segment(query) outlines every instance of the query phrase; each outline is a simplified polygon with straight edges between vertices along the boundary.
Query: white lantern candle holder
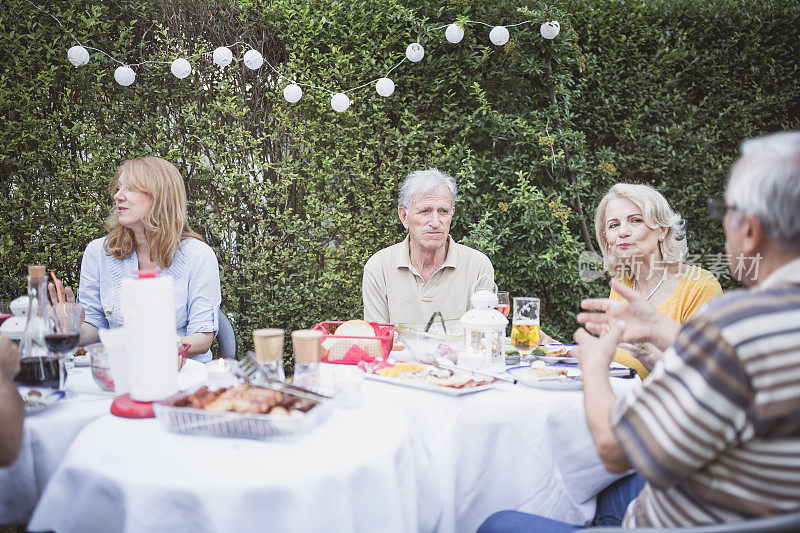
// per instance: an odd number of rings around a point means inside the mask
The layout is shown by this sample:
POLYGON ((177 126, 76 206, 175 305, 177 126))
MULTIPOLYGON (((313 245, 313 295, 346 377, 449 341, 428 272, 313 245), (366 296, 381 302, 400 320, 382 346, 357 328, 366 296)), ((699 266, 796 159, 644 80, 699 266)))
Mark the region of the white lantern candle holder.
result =
POLYGON ((191 64, 184 58, 180 58, 173 61, 171 65, 170 69, 173 75, 179 79, 184 79, 189 76, 192 70, 191 64))
POLYGON ((464 333, 464 344, 463 349, 459 356, 458 364, 474 368, 486 367, 502 371, 505 370, 505 351, 504 347, 506 327, 508 323, 507 317, 495 309, 498 303, 497 286, 493 284, 493 289, 479 289, 474 291, 470 299, 472 308, 464 314, 460 320, 464 333))

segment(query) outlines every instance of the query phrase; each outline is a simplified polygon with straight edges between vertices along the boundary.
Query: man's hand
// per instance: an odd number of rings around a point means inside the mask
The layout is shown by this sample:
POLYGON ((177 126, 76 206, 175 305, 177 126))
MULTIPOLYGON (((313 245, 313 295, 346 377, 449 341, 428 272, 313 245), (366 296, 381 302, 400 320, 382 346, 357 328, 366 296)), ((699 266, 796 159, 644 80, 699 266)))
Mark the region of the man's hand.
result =
POLYGON ((0 371, 11 380, 17 375, 20 369, 19 358, 19 352, 17 346, 6 335, 0 335, 0 371))
POLYGON ((620 320, 626 322, 627 326, 620 339, 621 342, 633 344, 644 342, 650 342, 661 350, 665 350, 674 340, 680 327, 679 323, 665 316, 654 306, 631 289, 613 280, 612 288, 627 301, 618 301, 610 299, 584 299, 581 303, 582 308, 591 311, 601 311, 597 313, 579 313, 577 317, 578 322, 582 323, 588 331, 597 334, 601 334, 608 330, 610 325, 620 320))
POLYGON ((619 340, 626 328, 626 322, 618 320, 613 323, 608 331, 598 338, 581 328, 576 331, 574 337, 579 347, 572 352, 577 356, 580 369, 584 375, 599 373, 608 374, 609 367, 614 357, 619 340))
POLYGON ((636 358, 644 367, 649 372, 651 373, 656 364, 663 356, 663 351, 659 349, 653 344, 648 342, 633 344, 631 344, 620 342, 618 346, 624 350, 628 351, 632 357, 636 358))

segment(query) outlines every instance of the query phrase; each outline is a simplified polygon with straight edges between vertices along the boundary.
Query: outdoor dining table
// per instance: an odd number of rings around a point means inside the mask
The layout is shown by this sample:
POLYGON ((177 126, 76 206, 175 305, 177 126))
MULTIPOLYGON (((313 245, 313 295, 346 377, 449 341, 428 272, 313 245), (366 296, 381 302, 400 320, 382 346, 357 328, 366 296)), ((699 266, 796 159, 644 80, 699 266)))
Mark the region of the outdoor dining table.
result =
MULTIPOLYGON (((90 367, 75 367, 69 371, 65 386, 66 394, 65 398, 39 413, 27 416, 24 423, 22 448, 17 459, 12 465, 0 469, 0 524, 26 523, 30 518, 46 485, 66 453, 71 443, 84 427, 101 416, 108 414, 115 393, 103 391, 93 380, 90 367)), ((203 364, 188 360, 185 370, 179 374, 179 384, 186 386, 195 386, 206 379, 207 373, 203 364)))
MULTIPOLYGON (((585 424, 582 391, 539 390, 519 385, 497 384, 490 390, 456 397, 366 380, 360 409, 337 409, 315 429, 292 444, 171 434, 155 420, 122 420, 106 414, 85 427, 75 439, 45 489, 28 526, 30 531, 75 531, 84 530, 127 531, 158 529, 205 531, 273 529, 283 531, 327 530, 346 531, 473 531, 489 514, 502 509, 518 509, 574 523, 585 523, 594 515, 596 494, 619 477, 604 470, 585 424)), ((622 395, 637 385, 635 380, 612 379, 615 392, 622 395)))

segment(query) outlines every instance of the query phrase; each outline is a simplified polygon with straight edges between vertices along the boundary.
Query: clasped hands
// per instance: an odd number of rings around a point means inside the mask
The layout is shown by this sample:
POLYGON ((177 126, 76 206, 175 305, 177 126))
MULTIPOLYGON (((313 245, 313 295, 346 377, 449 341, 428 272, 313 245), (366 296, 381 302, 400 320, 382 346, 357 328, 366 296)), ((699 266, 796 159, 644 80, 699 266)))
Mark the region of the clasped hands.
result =
POLYGON ((650 370, 660 358, 663 351, 672 344, 680 327, 679 323, 665 316, 655 307, 628 287, 612 280, 612 288, 626 300, 620 301, 609 299, 584 299, 581 303, 581 307, 588 312, 579 313, 576 320, 585 326, 576 331, 575 339, 579 346, 577 354, 580 366, 584 370, 607 369, 613 359, 617 346, 627 350, 650 370))

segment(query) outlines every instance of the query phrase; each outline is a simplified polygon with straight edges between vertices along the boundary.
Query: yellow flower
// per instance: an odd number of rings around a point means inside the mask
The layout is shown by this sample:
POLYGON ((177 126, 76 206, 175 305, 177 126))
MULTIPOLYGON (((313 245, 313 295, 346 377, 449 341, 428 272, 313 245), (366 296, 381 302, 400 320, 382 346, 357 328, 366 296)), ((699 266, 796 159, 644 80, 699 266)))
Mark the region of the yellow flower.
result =
POLYGON ((616 166, 611 162, 607 162, 599 165, 595 168, 600 171, 606 174, 611 175, 616 174, 617 170, 616 166))
POLYGON ((510 207, 508 203, 504 202, 500 202, 499 204, 499 208, 504 212, 507 212, 509 208, 510 207))
POLYGON ((553 147, 554 143, 554 140, 552 136, 541 136, 543 137, 539 137, 538 141, 540 146, 553 147))

